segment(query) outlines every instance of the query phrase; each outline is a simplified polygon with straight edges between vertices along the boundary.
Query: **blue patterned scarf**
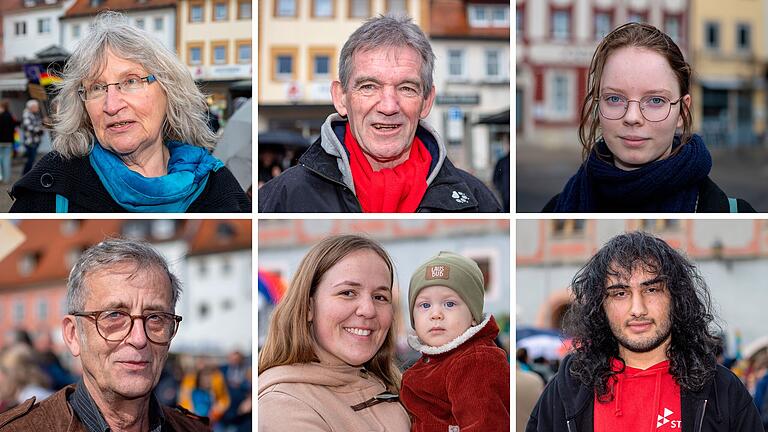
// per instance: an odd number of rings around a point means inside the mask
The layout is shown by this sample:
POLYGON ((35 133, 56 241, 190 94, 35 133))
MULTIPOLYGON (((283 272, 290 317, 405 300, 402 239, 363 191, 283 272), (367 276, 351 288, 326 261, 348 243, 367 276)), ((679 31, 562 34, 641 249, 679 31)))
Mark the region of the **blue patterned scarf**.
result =
MULTIPOLYGON (((694 134, 688 143, 679 148, 678 152, 669 158, 652 162, 633 171, 625 171, 614 166, 612 160, 602 160, 596 154, 611 154, 603 140, 599 141, 587 160, 568 182, 558 198, 554 211, 559 212, 695 212, 700 183, 707 178, 712 166, 711 156, 700 136, 694 134)), ((672 149, 677 149, 680 145, 679 137, 675 137, 672 149)))
POLYGON ((148 178, 128 168, 117 155, 103 148, 98 142, 94 143, 93 149, 89 156, 90 163, 98 175, 102 183, 115 201, 130 212, 185 212, 191 203, 198 197, 205 187, 211 171, 215 172, 224 166, 223 162, 211 155, 206 149, 178 141, 169 141, 165 143, 169 151, 168 172, 166 176, 148 178))

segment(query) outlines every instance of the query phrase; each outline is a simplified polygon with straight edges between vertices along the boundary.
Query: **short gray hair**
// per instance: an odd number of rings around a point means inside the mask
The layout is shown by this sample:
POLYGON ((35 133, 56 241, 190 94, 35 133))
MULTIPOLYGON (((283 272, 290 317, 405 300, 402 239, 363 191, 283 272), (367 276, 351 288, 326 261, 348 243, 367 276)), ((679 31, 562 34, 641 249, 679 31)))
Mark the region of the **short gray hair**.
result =
POLYGON ((25 104, 26 109, 28 110, 35 106, 39 107, 39 102, 35 99, 29 99, 25 104))
POLYGON ((82 312, 85 305, 87 290, 86 279, 90 274, 122 264, 130 263, 135 265, 134 274, 141 270, 154 269, 163 273, 169 278, 172 297, 171 305, 174 311, 176 304, 181 292, 181 284, 177 277, 170 271, 167 261, 149 243, 133 240, 117 238, 112 238, 103 241, 87 249, 80 257, 72 269, 67 282, 66 304, 68 313, 82 312))
POLYGON ((343 89, 347 91, 353 67, 353 57, 358 52, 381 48, 408 47, 414 49, 420 56, 422 60, 420 75, 423 87, 424 99, 428 97, 433 85, 433 74, 435 58, 432 48, 425 35, 419 27, 413 23, 411 18, 406 16, 382 15, 366 20, 364 24, 353 32, 342 48, 340 55, 339 68, 339 78, 343 89))
POLYGON ((97 16, 89 33, 76 47, 63 71, 63 81, 56 85, 58 93, 55 99, 61 108, 53 114, 56 136, 53 141, 53 148, 67 158, 86 156, 90 152, 95 141, 93 128, 83 102, 78 93, 84 80, 91 79, 99 75, 105 66, 107 50, 122 58, 139 64, 156 77, 168 100, 162 132, 164 141, 177 140, 212 150, 216 142, 216 135, 208 128, 206 98, 198 88, 186 66, 181 63, 175 54, 149 33, 130 25, 124 15, 116 12, 104 12, 97 16))

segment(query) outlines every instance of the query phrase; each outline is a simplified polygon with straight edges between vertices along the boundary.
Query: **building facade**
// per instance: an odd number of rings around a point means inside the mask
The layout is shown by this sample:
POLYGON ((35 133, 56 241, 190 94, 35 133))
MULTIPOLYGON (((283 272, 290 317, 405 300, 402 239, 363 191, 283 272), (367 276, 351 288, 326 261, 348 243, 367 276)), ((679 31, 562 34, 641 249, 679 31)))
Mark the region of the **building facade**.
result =
POLYGON ((2 17, 3 43, 4 47, 2 61, 6 63, 22 63, 32 60, 37 52, 49 47, 61 45, 62 28, 60 24, 60 19, 68 8, 73 5, 74 0, 24 0, 19 8, 3 11, 2 17))
POLYGON ((711 146, 727 145, 731 146, 755 144, 766 133, 766 69, 765 18, 766 1, 737 0, 730 2, 727 8, 722 7, 722 3, 712 0, 693 0, 691 6, 691 60, 696 78, 692 92, 694 128, 703 135, 707 144, 711 146))
POLYGON ((247 0, 183 0, 178 2, 177 16, 178 28, 177 51, 182 62, 186 64, 195 80, 199 82, 204 93, 209 95, 209 105, 213 105, 230 115, 234 109, 233 99, 240 97, 250 98, 252 94, 252 2, 247 0))
POLYGON ((429 37, 436 57, 435 72, 436 100, 427 121, 434 126, 446 143, 451 161, 488 182, 491 177, 495 162, 509 151, 510 128, 508 119, 500 124, 487 124, 481 123, 484 118, 509 111, 510 55, 509 37, 510 9, 508 2, 453 0, 435 0, 430 2, 429 27, 429 37))

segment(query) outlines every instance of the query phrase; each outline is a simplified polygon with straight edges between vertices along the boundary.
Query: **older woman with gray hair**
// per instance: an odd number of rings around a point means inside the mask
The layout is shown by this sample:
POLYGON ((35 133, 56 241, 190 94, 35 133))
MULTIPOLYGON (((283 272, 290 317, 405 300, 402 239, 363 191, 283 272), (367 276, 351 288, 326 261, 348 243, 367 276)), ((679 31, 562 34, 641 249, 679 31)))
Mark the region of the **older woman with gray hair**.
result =
POLYGON ((53 152, 41 159, 31 172, 14 185, 12 193, 15 199, 11 211, 32 212, 251 212, 250 201, 224 164, 210 154, 216 138, 207 125, 207 107, 205 99, 186 68, 172 52, 147 33, 128 24, 126 18, 119 13, 107 12, 97 16, 91 32, 75 49, 65 67, 55 100, 53 152))

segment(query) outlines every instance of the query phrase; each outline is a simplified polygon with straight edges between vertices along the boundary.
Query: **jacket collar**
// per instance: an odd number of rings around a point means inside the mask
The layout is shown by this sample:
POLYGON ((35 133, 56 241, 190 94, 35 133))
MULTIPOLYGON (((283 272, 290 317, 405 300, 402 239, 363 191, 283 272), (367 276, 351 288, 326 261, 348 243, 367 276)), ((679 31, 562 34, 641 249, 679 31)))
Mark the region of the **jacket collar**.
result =
MULTIPOLYGON (((310 149, 299 160, 303 163, 312 161, 317 162, 318 154, 320 150, 336 159, 336 166, 338 173, 332 173, 329 166, 319 166, 324 169, 320 174, 338 174, 327 176, 332 180, 342 183, 354 193, 355 189, 350 167, 349 154, 343 142, 346 124, 348 120, 337 113, 330 114, 322 126, 319 140, 311 146, 315 148, 318 143, 320 148, 310 149)), ((436 130, 425 121, 420 119, 416 134, 426 146, 432 158, 432 162, 427 180, 428 186, 434 180, 443 164, 447 154, 445 146, 436 130)))
POLYGON ((437 355, 446 353, 452 351, 471 339, 487 327, 489 328, 477 337, 479 338, 486 336, 495 337, 499 330, 491 314, 487 314, 483 321, 479 325, 472 326, 463 333, 450 342, 441 346, 435 347, 423 344, 416 335, 408 335, 408 344, 415 350, 427 355, 437 355), (493 320, 492 324, 488 325, 491 320, 493 320))

